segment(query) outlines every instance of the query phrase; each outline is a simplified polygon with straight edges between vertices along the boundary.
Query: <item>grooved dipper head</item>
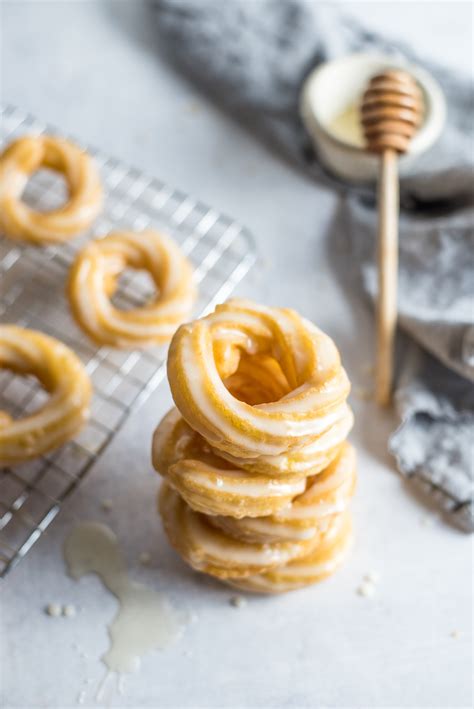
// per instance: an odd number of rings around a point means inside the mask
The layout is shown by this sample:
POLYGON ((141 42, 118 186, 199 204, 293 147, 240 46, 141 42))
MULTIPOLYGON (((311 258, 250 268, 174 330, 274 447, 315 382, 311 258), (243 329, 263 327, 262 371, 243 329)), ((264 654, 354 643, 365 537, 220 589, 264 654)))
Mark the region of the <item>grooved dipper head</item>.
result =
POLYGON ((421 124, 423 115, 423 98, 422 93, 415 79, 405 71, 392 69, 374 76, 370 81, 367 89, 362 97, 361 110, 361 121, 368 149, 373 152, 380 152, 389 149, 402 153, 408 149, 409 143, 421 124))

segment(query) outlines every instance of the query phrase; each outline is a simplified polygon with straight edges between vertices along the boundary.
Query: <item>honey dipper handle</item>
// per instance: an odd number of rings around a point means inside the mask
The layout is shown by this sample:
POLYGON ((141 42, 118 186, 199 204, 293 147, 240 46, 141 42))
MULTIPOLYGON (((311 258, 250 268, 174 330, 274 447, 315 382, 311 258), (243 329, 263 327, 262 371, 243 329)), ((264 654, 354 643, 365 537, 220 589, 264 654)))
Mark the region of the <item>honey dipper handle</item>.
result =
POLYGON ((397 154, 394 150, 388 149, 381 154, 378 197, 379 211, 378 236, 378 292, 377 315, 376 389, 376 399, 379 404, 385 406, 389 405, 391 400, 394 354, 394 344, 397 314, 398 233, 399 192, 398 188, 397 154))

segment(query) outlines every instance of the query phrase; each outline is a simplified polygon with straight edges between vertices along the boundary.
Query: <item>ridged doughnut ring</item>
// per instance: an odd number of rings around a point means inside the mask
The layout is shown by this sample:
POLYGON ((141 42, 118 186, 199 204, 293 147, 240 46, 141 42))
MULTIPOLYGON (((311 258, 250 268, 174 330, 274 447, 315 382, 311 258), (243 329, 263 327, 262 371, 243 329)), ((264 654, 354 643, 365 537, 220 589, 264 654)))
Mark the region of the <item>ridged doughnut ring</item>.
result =
POLYGON ((168 237, 155 231, 149 230, 138 233, 130 232, 116 232, 90 243, 79 254, 71 270, 69 281, 69 299, 74 316, 81 328, 98 344, 122 348, 135 348, 165 343, 170 340, 176 329, 190 314, 195 297, 192 268, 178 246, 168 237), (157 297, 141 307, 126 311, 116 308, 110 300, 117 286, 117 279, 126 267, 147 270, 157 289, 157 297))
POLYGON ((270 474, 277 472, 298 472, 306 467, 315 473, 330 461, 323 454, 333 451, 351 425, 351 415, 346 403, 350 386, 337 350, 331 339, 292 310, 260 306, 244 300, 234 299, 216 308, 214 313, 179 328, 172 341, 168 358, 168 377, 175 404, 189 425, 226 459, 247 469, 270 474), (265 368, 274 381, 272 400, 246 402, 244 392, 233 389, 233 377, 244 376, 242 367, 252 368, 256 362, 260 378, 262 370, 262 356, 266 358, 265 368), (331 434, 340 426, 340 437, 331 434))
POLYGON ((324 530, 332 517, 346 511, 354 491, 356 479, 355 452, 352 446, 345 442, 335 460, 321 473, 305 480, 305 490, 269 516, 260 516, 255 519, 248 516, 238 518, 234 515, 212 517, 211 523, 233 537, 248 541, 261 543, 279 541, 294 541, 312 538, 319 531, 324 530))
POLYGON ((0 368, 5 368, 23 376, 34 375, 50 395, 49 400, 37 411, 21 419, 13 420, 6 411, 0 412, 0 465, 12 465, 41 455, 61 445, 75 435, 81 428, 88 418, 91 389, 89 378, 81 362, 69 348, 57 340, 38 332, 11 325, 0 325, 0 368))
POLYGON ((174 547, 192 568, 224 580, 235 578, 242 578, 263 572, 305 555, 315 548, 319 540, 317 535, 307 540, 289 541, 276 541, 272 543, 249 543, 226 534, 209 522, 210 518, 191 509, 172 487, 165 482, 161 486, 159 498, 159 508, 167 535, 174 547))
POLYGON ((153 438, 152 461, 155 468, 194 510, 208 514, 221 515, 229 515, 237 518, 246 517, 258 517, 275 513, 289 504, 294 497, 304 491, 306 486, 306 478, 302 475, 268 476, 245 471, 233 465, 212 451, 203 438, 189 427, 176 409, 172 409, 165 417, 156 430, 153 438))
POLYGON ((322 580, 333 574, 345 559, 352 545, 352 522, 350 512, 332 517, 327 528, 321 535, 318 543, 310 553, 302 558, 291 561, 285 565, 267 571, 241 578, 228 579, 227 583, 242 590, 258 593, 281 593, 299 589, 322 580))
POLYGON ((328 576, 339 564, 350 545, 351 525, 348 507, 356 483, 355 452, 345 440, 352 425, 352 414, 345 401, 350 387, 335 346, 328 337, 293 311, 260 307, 244 300, 232 300, 201 320, 182 326, 173 337, 168 357, 168 377, 177 408, 170 411, 155 430, 152 449, 152 463, 164 478, 159 497, 159 508, 167 535, 175 548, 193 568, 249 590, 272 593, 298 588, 328 576))
MULTIPOLYGON (((168 537, 181 556, 195 569, 215 576, 223 580, 252 578, 252 583, 258 584, 253 577, 257 574, 264 574, 267 584, 271 578, 265 576, 270 571, 278 574, 279 584, 284 577, 296 587, 318 580, 315 576, 323 571, 320 567, 316 573, 315 564, 324 558, 328 562, 327 573, 337 565, 336 552, 332 541, 337 535, 345 549, 351 527, 347 511, 355 483, 355 454, 350 444, 344 444, 339 455, 325 472, 305 481, 306 490, 274 515, 258 517, 216 516, 208 510, 208 515, 194 510, 203 510, 202 503, 194 504, 194 500, 183 496, 174 476, 166 476, 159 497, 159 508, 168 537), (301 569, 289 568, 296 559, 300 560, 301 569), (302 572, 303 567, 311 570, 302 572)), ((262 499, 266 492, 262 487, 260 494, 262 499)), ((214 502, 218 505, 218 494, 214 502)))
POLYGON ((103 198, 99 174, 91 157, 77 146, 66 140, 49 136, 28 136, 16 140, 7 147, 0 156, 0 228, 10 238, 27 241, 39 245, 65 241, 88 228, 101 210, 103 198), (69 199, 62 207, 46 212, 35 211, 22 201, 21 197, 29 177, 41 168, 48 168, 62 174, 66 181, 69 193, 69 199))

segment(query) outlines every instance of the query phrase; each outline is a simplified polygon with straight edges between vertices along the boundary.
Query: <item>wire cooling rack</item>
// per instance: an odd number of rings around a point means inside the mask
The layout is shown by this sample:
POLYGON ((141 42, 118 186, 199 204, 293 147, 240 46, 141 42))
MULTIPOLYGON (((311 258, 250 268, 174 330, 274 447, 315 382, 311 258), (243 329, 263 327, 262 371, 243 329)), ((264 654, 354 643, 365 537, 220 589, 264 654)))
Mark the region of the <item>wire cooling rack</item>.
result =
MULTIPOLYGON (((0 471, 0 576, 4 576, 29 550, 57 515, 63 502, 80 483, 117 433, 129 415, 157 386, 164 377, 166 352, 163 348, 123 352, 94 346, 75 325, 70 315, 64 293, 66 275, 75 255, 89 238, 104 235, 112 229, 140 230, 152 226, 170 233, 194 264, 199 293, 196 315, 204 314, 229 295, 255 262, 255 251, 250 233, 239 224, 197 200, 94 149, 86 146, 97 162, 100 169, 106 195, 104 211, 90 232, 63 245, 38 248, 24 246, 0 236, 0 320, 40 330, 62 340, 77 353, 85 365, 95 388, 89 424, 76 438, 52 453, 30 462, 0 471)), ((14 416, 22 416, 35 410, 47 396, 34 378, 20 378, 5 370, 0 370, 0 407, 14 416)), ((26 202, 37 209, 47 210, 58 206, 67 195, 61 178, 47 171, 40 171, 29 181, 24 196, 26 202)), ((21 135, 46 133, 60 135, 58 130, 11 106, 0 107, 0 138, 2 145, 21 135)), ((113 302, 120 307, 129 308, 145 303, 153 293, 150 281, 140 272, 127 272, 121 279, 113 302)))

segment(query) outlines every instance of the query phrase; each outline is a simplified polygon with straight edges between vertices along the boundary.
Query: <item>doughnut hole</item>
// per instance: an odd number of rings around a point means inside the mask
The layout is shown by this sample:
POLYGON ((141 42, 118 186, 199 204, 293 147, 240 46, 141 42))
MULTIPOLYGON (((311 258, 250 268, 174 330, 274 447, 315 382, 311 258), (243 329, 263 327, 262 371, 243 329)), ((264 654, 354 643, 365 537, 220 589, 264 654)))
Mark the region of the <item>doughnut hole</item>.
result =
POLYGON ((127 265, 125 269, 120 271, 116 276, 111 275, 107 278, 106 285, 106 290, 113 306, 123 311, 129 311, 142 307, 153 300, 160 297, 160 290, 148 271, 143 269, 136 269, 127 265))
POLYGON ((61 208, 67 203, 70 198, 70 192, 68 183, 63 174, 59 171, 46 167, 42 167, 29 176, 21 196, 21 200, 30 208, 36 211, 44 213, 52 212, 61 208))
POLYGON ((234 397, 250 405, 256 405, 278 401, 290 392, 291 388, 278 360, 270 355, 266 354, 257 354, 253 355, 243 354, 240 358, 236 371, 223 380, 226 387, 234 397))
POLYGON ((42 407, 48 399, 49 395, 43 385, 36 377, 15 372, 7 368, 3 368, 0 372, 0 426, 7 424, 11 419, 15 420, 34 413, 42 407))

